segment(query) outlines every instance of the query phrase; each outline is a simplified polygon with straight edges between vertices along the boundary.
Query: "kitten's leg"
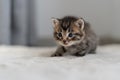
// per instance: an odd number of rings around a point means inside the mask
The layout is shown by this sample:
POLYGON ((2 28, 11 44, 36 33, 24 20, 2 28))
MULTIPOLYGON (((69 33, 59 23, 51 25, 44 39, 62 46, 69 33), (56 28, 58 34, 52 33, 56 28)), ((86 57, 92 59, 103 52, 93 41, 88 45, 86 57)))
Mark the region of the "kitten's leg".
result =
POLYGON ((90 49, 88 45, 84 44, 81 44, 81 46, 78 46, 76 49, 76 50, 73 55, 82 57, 83 56, 84 56, 88 53, 90 49))
POLYGON ((81 57, 84 56, 86 55, 84 54, 88 53, 88 50, 86 49, 82 50, 84 49, 80 50, 82 49, 73 48, 75 49, 71 49, 69 50, 63 54, 64 56, 68 55, 81 56, 81 57))
POLYGON ((68 51, 63 54, 64 56, 68 55, 81 56, 82 57, 83 55, 84 57, 87 52, 85 51, 80 51, 76 50, 74 51, 68 51))
POLYGON ((79 51, 75 53, 75 56, 85 56, 85 54, 90 53, 88 54, 92 53, 92 54, 96 53, 96 46, 97 48, 96 44, 94 44, 89 41, 85 42, 87 43, 81 43, 79 47, 77 47, 79 51))
POLYGON ((98 44, 90 44, 91 48, 89 52, 89 54, 95 54, 96 53, 97 45, 98 44))
POLYGON ((55 53, 50 56, 52 57, 59 56, 63 56, 63 55, 66 51, 64 47, 63 46, 59 46, 61 47, 58 47, 55 53))
POLYGON ((96 46, 95 48, 90 50, 89 53, 90 54, 95 54, 96 52, 96 46))
POLYGON ((72 46, 63 54, 64 56, 69 55, 81 56, 85 56, 85 54, 89 52, 89 49, 87 45, 85 44, 81 44, 81 46, 77 45, 79 46, 72 46))
POLYGON ((82 57, 86 55, 88 51, 84 50, 83 51, 79 51, 72 55, 82 57))
POLYGON ((95 54, 96 52, 96 47, 97 46, 93 47, 89 45, 84 45, 84 47, 79 49, 80 51, 79 50, 76 54, 75 52, 75 56, 86 56, 84 55, 88 53, 91 54, 95 54), (92 48, 92 49, 91 50, 91 48, 92 48))
POLYGON ((89 54, 95 54, 96 53, 96 49, 94 49, 90 51, 89 54))

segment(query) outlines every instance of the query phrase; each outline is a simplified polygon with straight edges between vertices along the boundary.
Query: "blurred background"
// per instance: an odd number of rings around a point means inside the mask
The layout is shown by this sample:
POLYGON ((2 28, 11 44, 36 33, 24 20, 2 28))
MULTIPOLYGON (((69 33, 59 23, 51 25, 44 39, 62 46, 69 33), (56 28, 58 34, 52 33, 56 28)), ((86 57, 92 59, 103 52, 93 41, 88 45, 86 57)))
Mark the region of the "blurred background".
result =
POLYGON ((60 18, 67 15, 72 15, 80 17, 82 17, 87 21, 91 23, 92 27, 100 38, 100 44, 107 44, 120 43, 120 0, 0 0, 0 44, 7 45, 15 45, 34 46, 54 46, 55 44, 52 34, 53 32, 51 21, 51 17, 55 17, 60 18))

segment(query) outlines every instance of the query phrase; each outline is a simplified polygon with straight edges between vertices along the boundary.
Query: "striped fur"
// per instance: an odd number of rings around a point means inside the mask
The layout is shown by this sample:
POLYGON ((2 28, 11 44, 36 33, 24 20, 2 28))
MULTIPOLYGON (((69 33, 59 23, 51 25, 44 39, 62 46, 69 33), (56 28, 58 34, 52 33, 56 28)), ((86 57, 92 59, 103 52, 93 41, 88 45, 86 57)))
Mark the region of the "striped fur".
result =
POLYGON ((64 54, 76 54, 77 56, 79 55, 83 55, 92 51, 92 50, 95 51, 96 49, 97 43, 97 39, 95 34, 91 29, 89 24, 81 18, 70 16, 66 16, 60 19, 57 18, 56 20, 54 17, 53 21, 54 31, 54 37, 56 41, 59 45, 60 46, 52 56, 62 56, 64 54), (81 49, 83 48, 85 47, 85 49, 81 49))

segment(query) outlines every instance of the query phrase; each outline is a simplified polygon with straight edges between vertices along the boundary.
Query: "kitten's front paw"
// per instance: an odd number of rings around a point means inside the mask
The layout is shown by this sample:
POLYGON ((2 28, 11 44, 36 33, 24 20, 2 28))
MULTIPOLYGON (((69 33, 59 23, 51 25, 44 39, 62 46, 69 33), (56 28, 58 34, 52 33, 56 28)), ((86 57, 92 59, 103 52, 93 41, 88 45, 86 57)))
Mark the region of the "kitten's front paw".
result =
POLYGON ((79 52, 78 52, 74 54, 75 56, 82 57, 86 55, 86 53, 82 53, 82 54, 79 52))
POLYGON ((63 55, 62 53, 55 53, 50 56, 52 57, 59 57, 63 55))

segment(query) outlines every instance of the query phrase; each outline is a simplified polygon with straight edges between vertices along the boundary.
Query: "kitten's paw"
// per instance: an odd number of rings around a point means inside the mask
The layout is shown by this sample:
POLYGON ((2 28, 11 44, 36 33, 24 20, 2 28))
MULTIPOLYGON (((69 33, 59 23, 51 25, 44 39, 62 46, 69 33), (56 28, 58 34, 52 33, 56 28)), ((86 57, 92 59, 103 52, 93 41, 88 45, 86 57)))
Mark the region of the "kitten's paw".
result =
POLYGON ((92 50, 88 53, 91 54, 96 54, 96 50, 92 50))
POLYGON ((82 54, 79 52, 78 52, 73 55, 75 56, 82 57, 86 55, 86 53, 82 53, 82 54))
POLYGON ((63 56, 62 53, 55 53, 50 56, 52 57, 58 57, 63 56))

